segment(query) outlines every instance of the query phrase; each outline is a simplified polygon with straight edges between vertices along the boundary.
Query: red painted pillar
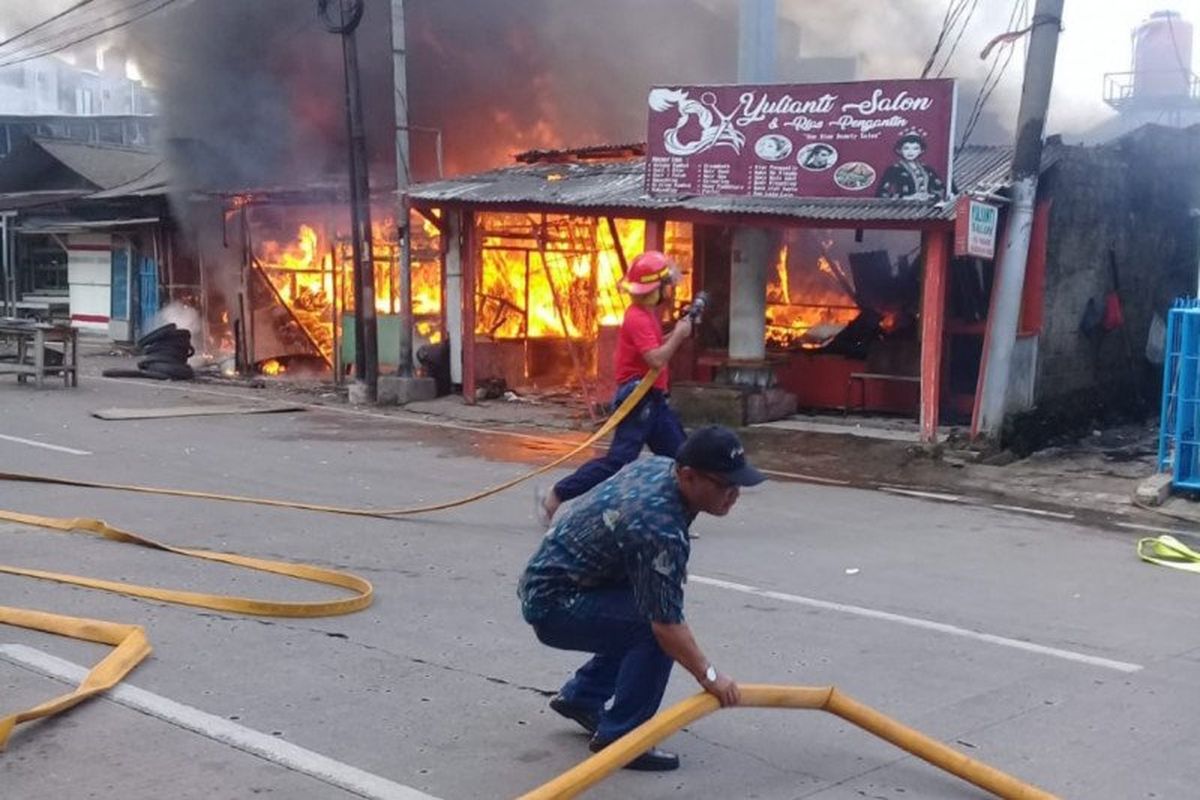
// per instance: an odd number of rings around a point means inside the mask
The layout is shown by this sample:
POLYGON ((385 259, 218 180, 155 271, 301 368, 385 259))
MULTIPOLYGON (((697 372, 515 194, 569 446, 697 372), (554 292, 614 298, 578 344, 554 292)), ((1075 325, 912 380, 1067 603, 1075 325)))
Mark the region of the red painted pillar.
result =
POLYGON ((479 267, 478 239, 475 214, 469 210, 464 210, 462 224, 462 313, 463 347, 462 351, 463 365, 463 395, 466 402, 473 405, 476 401, 475 307, 477 271, 479 267))
POLYGON ((932 443, 937 441, 943 351, 946 296, 950 233, 940 230, 931 230, 922 232, 922 245, 924 270, 921 312, 921 355, 920 416, 921 442, 932 443))
MULTIPOLYGON (((645 249, 648 251, 652 250, 665 251, 665 239, 666 221, 662 219, 647 219, 646 223, 645 238, 645 249)), ((638 253, 627 254, 631 262, 638 253)))

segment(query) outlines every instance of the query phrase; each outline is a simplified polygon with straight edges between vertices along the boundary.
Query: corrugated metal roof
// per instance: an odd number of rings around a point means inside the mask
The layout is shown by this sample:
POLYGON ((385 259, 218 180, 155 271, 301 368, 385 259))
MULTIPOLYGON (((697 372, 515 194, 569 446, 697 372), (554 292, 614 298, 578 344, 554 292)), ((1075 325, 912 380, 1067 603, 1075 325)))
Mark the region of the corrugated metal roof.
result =
POLYGON ((126 182, 89 195, 90 198, 101 199, 128 197, 161 196, 169 193, 171 184, 171 171, 168 165, 164 160, 160 160, 149 171, 126 182))
MULTIPOLYGON (((422 204, 523 205, 542 207, 627 209, 635 212, 681 210, 712 213, 772 215, 823 221, 892 221, 909 222, 951 220, 954 216, 953 204, 874 198, 821 198, 683 197, 673 198, 651 197, 644 192, 644 159, 637 158, 614 162, 578 162, 520 165, 418 185, 409 188, 408 197, 422 204)), ((959 191, 991 193, 1007 185, 1012 153, 1009 147, 970 146, 961 150, 955 161, 954 182, 959 191)))
POLYGON ((49 205, 72 200, 82 196, 87 193, 79 190, 48 190, 50 191, 4 193, 0 193, 0 211, 12 211, 49 205))
POLYGON ((162 156, 152 152, 119 147, 82 143, 64 140, 38 138, 32 140, 43 150, 101 190, 108 190, 140 179, 149 174, 162 163, 162 156))

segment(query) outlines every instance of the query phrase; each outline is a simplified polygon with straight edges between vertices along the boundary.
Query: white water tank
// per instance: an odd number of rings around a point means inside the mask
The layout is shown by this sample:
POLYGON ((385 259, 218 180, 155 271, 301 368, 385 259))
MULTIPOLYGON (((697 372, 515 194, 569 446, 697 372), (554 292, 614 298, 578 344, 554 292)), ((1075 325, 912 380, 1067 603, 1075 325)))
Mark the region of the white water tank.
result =
POLYGON ((1135 29, 1133 36, 1133 69, 1134 75, 1133 96, 1137 98, 1186 97, 1190 94, 1192 75, 1193 26, 1174 11, 1156 11, 1135 29))

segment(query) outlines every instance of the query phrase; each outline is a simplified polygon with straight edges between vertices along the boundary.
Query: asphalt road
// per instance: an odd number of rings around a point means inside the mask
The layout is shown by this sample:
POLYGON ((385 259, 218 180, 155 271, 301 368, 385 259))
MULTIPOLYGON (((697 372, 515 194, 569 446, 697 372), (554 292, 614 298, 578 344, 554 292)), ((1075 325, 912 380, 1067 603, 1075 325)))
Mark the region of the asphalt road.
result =
MULTIPOLYGON (((86 489, 0 483, 0 508, 56 516, 89 516, 173 544, 309 562, 353 571, 375 582, 375 605, 348 617, 308 620, 243 618, 0 574, 0 603, 145 625, 155 651, 117 692, 48 721, 20 726, 0 759, 0 796, 7 798, 421 798, 513 798, 585 758, 586 736, 546 709, 546 699, 584 658, 540 646, 519 617, 514 583, 538 539, 529 486, 435 516, 392 521, 86 489)), ((1200 577, 1138 562, 1132 536, 977 507, 948 505, 860 490, 772 482, 745 493, 730 517, 697 519, 687 600, 688 617, 711 660, 742 682, 837 686, 858 700, 994 766, 1066 798, 1194 798, 1200 700, 1193 678, 1200 663, 1200 577)), ((411 424, 335 409, 289 414, 109 422, 89 416, 94 409, 220 402, 210 389, 85 378, 77 390, 42 390, 0 381, 0 461, 3 469, 353 506, 395 507, 457 497, 525 471, 546 449, 513 437, 411 424)), ((974 798, 985 793, 827 714, 737 708, 701 720, 665 743, 684 758, 681 771, 661 775, 621 772, 586 794, 596 798, 974 798)), ((327 599, 337 590, 51 531, 0 523, 0 562, 192 590, 291 599, 327 599)), ((0 716, 63 692, 62 678, 104 656, 103 647, 5 626, 0 629, 0 716)), ((697 691, 690 677, 678 670, 668 690, 668 703, 697 691)))

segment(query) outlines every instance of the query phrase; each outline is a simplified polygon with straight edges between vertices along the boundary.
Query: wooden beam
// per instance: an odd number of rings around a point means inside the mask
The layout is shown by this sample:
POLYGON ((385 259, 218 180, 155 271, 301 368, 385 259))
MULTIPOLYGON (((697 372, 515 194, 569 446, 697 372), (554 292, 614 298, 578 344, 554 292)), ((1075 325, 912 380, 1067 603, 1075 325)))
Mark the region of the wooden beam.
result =
POLYGON ((646 222, 645 245, 645 249, 649 251, 652 250, 663 251, 665 247, 665 238, 666 220, 661 218, 648 218, 646 222))
POLYGON ((438 229, 444 237, 446 233, 446 223, 443 215, 439 215, 435 213, 436 209, 432 208, 425 208, 417 206, 412 206, 411 209, 416 211, 438 229))
POLYGON ((621 269, 622 277, 628 273, 628 260, 622 243, 620 239, 614 217, 608 216, 606 219, 609 232, 614 244, 614 248, 618 258, 621 269))

